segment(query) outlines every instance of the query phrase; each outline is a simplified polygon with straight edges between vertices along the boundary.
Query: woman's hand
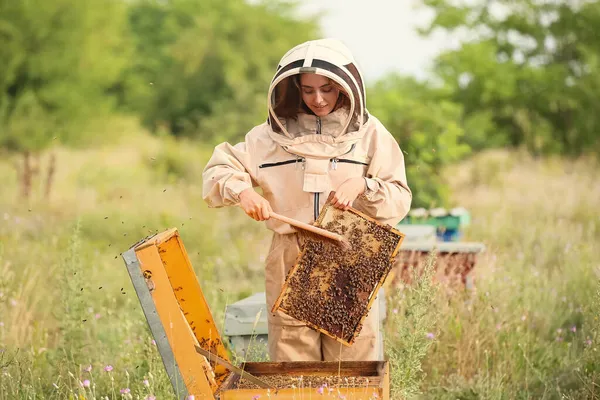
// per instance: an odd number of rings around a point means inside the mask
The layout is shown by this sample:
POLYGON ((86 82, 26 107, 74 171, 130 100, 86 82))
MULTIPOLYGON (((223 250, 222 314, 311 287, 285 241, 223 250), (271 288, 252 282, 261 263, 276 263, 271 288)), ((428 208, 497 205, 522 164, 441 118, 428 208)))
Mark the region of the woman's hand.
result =
POLYGON ((240 207, 245 211, 247 215, 254 219, 258 221, 264 221, 270 219, 270 213, 273 211, 269 202, 265 198, 260 195, 252 188, 249 188, 242 191, 239 196, 240 202, 240 207))
POLYGON ((332 202, 333 206, 339 209, 347 210, 352 204, 356 199, 356 198, 364 192, 366 188, 366 183, 364 177, 358 177, 354 178, 351 178, 347 180, 340 185, 335 192, 332 202))

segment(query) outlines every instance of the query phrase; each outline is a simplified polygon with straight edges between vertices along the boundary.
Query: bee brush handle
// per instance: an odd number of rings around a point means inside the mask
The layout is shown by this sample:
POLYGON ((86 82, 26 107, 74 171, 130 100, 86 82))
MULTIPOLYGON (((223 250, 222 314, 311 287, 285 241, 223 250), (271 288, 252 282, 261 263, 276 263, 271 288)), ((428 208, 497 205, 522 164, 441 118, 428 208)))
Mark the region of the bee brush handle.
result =
POLYGON ((296 227, 303 229, 328 238, 342 242, 346 240, 343 236, 309 224, 299 221, 293 219, 273 212, 269 212, 270 217, 289 224, 296 227))

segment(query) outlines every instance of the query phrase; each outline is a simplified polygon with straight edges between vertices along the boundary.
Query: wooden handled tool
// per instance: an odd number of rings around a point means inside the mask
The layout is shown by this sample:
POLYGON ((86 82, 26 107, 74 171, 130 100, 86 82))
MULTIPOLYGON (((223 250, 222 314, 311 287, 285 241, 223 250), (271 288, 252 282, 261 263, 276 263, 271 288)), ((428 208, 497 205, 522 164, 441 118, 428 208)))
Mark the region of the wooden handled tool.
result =
POLYGON ((351 246, 350 242, 343 236, 309 224, 284 216, 271 211, 269 214, 270 217, 289 224, 300 229, 326 238, 332 240, 339 245, 345 250, 350 250, 351 246))
POLYGON ((263 388, 274 389, 273 387, 255 376, 234 365, 218 356, 198 346, 195 346, 196 351, 200 354, 207 358, 209 362, 214 361, 219 364, 223 366, 232 372, 237 374, 247 380, 263 388))
POLYGON ((348 241, 347 239, 341 235, 326 230, 291 218, 272 212, 269 213, 271 218, 274 218, 281 221, 304 230, 309 231, 314 233, 343 243, 348 241))

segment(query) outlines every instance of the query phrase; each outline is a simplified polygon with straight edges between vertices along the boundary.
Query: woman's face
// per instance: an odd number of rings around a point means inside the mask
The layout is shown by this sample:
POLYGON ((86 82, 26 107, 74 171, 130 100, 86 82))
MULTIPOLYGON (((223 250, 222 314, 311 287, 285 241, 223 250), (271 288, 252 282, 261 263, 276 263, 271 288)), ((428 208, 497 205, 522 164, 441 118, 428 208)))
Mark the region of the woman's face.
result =
POLYGON ((339 91, 331 82, 329 78, 321 75, 310 73, 300 74, 300 80, 302 99, 311 111, 316 115, 321 117, 327 115, 334 110, 339 95, 339 91))

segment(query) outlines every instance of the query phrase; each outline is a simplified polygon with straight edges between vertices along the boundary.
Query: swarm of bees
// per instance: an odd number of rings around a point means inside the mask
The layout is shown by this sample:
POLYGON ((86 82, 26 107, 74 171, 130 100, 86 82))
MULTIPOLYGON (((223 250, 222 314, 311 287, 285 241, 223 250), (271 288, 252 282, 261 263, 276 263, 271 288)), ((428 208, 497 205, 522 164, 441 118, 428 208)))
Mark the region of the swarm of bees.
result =
POLYGON ((400 232, 379 223, 354 210, 342 211, 326 205, 318 222, 327 230, 340 234, 347 238, 351 245, 351 250, 346 250, 333 243, 321 241, 313 237, 307 238, 297 265, 288 274, 284 288, 280 297, 279 309, 291 316, 323 331, 349 344, 353 343, 362 328, 362 321, 369 311, 369 307, 377 289, 391 270, 394 258, 403 236, 400 232))

